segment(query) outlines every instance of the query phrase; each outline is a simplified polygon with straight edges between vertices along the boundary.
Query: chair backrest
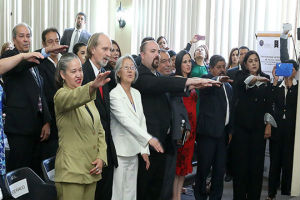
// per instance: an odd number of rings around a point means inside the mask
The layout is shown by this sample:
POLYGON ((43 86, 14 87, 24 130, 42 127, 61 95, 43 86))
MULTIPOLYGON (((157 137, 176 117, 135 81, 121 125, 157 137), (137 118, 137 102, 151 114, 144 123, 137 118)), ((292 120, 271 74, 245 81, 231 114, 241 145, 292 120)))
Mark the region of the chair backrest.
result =
POLYGON ((47 159, 42 161, 42 168, 43 174, 45 181, 50 183, 54 183, 55 169, 55 156, 54 156, 52 157, 51 157, 47 159))
POLYGON ((25 167, 10 172, 6 174, 5 179, 5 184, 8 191, 10 192, 11 196, 17 199, 23 200, 28 199, 33 199, 32 193, 29 191, 34 190, 36 190, 33 188, 37 186, 35 185, 39 185, 44 184, 44 182, 34 171, 27 167, 25 167))

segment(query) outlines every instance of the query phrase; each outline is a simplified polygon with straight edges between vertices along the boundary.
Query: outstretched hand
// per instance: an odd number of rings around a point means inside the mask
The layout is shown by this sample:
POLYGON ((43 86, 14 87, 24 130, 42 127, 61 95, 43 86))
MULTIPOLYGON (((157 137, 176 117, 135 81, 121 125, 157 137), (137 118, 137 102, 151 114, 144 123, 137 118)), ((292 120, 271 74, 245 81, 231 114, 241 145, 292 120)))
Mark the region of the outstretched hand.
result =
POLYGON ((107 78, 107 77, 110 73, 110 71, 107 71, 103 73, 99 73, 93 82, 92 81, 91 87, 96 88, 98 88, 104 85, 111 80, 109 79, 111 78, 107 78))
POLYGON ((149 143, 157 152, 164 153, 163 147, 161 145, 159 141, 159 140, 154 137, 152 137, 149 141, 149 143))
POLYGON ((229 76, 219 76, 219 81, 223 83, 226 82, 232 83, 233 82, 232 78, 231 80, 229 76))
POLYGON ((45 52, 48 54, 49 53, 60 53, 65 52, 68 47, 67 45, 57 45, 53 46, 50 46, 45 48, 45 52))
POLYGON ((29 62, 33 62, 39 64, 40 64, 40 61, 37 59, 44 59, 44 57, 41 53, 37 52, 31 52, 29 53, 23 53, 22 55, 24 60, 27 60, 29 62))

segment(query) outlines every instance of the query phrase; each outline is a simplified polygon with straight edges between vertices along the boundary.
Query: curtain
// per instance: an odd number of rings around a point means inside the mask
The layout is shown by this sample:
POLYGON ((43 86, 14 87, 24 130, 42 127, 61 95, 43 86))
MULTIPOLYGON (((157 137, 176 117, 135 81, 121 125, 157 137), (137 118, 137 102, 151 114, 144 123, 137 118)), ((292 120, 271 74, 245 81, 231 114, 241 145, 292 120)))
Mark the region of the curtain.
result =
MULTIPOLYGON (((209 47, 210 55, 217 54, 224 56, 226 60, 231 49, 237 47, 244 45, 252 49, 256 50, 256 40, 255 33, 259 31, 281 31, 283 23, 290 22, 293 26, 294 31, 298 25, 296 20, 299 16, 300 12, 296 10, 297 0, 255 0, 251 1, 247 0, 142 0, 133 0, 134 15, 136 20, 132 29, 132 46, 131 44, 132 53, 138 53, 140 44, 143 38, 147 36, 151 36, 157 38, 162 35, 168 39, 169 47, 177 52, 184 48, 187 42, 189 42, 194 34, 206 35, 206 40, 198 42, 197 46, 204 43, 209 47)), ((290 48, 291 56, 295 55, 290 48)), ((296 36, 296 30, 291 33, 296 36)), ((195 44, 191 51, 194 52, 195 44)))

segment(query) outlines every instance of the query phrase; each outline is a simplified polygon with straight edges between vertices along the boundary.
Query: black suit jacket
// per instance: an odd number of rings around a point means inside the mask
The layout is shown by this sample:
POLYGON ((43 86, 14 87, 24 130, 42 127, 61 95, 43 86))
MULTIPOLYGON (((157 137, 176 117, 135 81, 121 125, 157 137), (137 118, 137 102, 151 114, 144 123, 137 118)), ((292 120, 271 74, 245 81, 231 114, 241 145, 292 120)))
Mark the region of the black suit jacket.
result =
POLYGON ((271 138, 274 139, 281 139, 281 134, 283 134, 287 135, 295 132, 296 115, 297 111, 297 104, 298 86, 298 82, 297 80, 297 85, 294 85, 289 88, 285 99, 285 89, 282 85, 280 88, 281 82, 278 83, 277 86, 272 86, 272 101, 274 110, 273 113, 272 113, 277 124, 278 128, 276 128, 272 127, 272 134, 271 138), (284 115, 285 116, 285 120, 283 120, 284 115), (284 123, 282 122, 285 121, 284 123))
POLYGON ((236 73, 239 71, 239 66, 237 66, 232 68, 231 68, 227 70, 227 76, 231 77, 230 78, 230 79, 235 80, 236 73))
POLYGON ((51 121, 50 128, 51 132, 50 137, 53 138, 58 139, 58 130, 57 130, 55 114, 54 107, 54 96, 57 90, 57 88, 55 84, 55 76, 56 68, 52 62, 48 59, 44 59, 38 66, 39 71, 41 76, 42 76, 44 84, 44 93, 46 98, 45 99, 47 103, 48 107, 51 117, 51 121))
POLYGON ((140 91, 142 99, 144 113, 146 119, 147 129, 150 134, 159 139, 159 140, 165 147, 167 133, 170 127, 171 119, 171 108, 167 97, 165 93, 169 92, 172 93, 183 93, 185 88, 186 79, 177 77, 158 77, 153 74, 148 68, 142 64, 138 67, 139 77, 133 86, 140 91))
MULTIPOLYGON (((225 126, 226 115, 227 109, 227 104, 225 92, 223 86, 219 87, 212 87, 199 90, 199 111, 197 125, 197 135, 202 135, 209 136, 215 138, 220 138, 227 134, 232 133, 231 117, 232 107, 232 86, 228 83, 224 83, 226 91, 229 104, 229 125, 225 126)), ((216 79, 218 77, 213 77, 210 73, 201 77, 205 78, 216 79)))
MULTIPOLYGON (((102 87, 103 91, 103 100, 102 98, 99 90, 97 90, 95 104, 99 112, 101 120, 102 125, 105 131, 105 135, 107 146, 107 153, 108 165, 111 165, 117 167, 118 165, 116 152, 114 144, 112 139, 110 127, 110 100, 109 95, 110 89, 108 84, 106 84, 102 87)), ((83 65, 83 75, 84 73, 83 85, 95 79, 95 76, 94 71, 91 64, 89 60, 87 60, 83 65)))
MULTIPOLYGON (((74 31, 75 28, 67 28, 69 29, 65 29, 62 37, 60 41, 61 46, 62 45, 66 45, 70 46, 72 35, 74 31)), ((77 43, 83 43, 87 44, 89 39, 91 36, 91 34, 85 30, 82 30, 82 31, 79 38, 77 43)), ((67 51, 68 53, 68 48, 67 51)))
MULTIPOLYGON (((4 89, 6 96, 4 111, 6 114, 5 132, 8 134, 31 135, 40 134, 43 125, 51 120, 50 114, 48 108, 43 91, 38 85, 33 75, 29 69, 37 65, 38 64, 25 61, 21 61, 18 65, 3 75, 4 85, 4 89), (42 104, 42 112, 39 112, 38 104, 39 98, 41 96, 42 104)), ((5 52, 2 56, 2 58, 9 57, 19 54, 18 49, 14 49, 5 52)), ((37 71, 37 75, 40 76, 38 72, 37 71)))
MULTIPOLYGON (((246 78, 250 76, 250 74, 246 72, 242 71, 238 71, 236 75, 236 86, 235 90, 237 98, 235 104, 235 113, 234 118, 235 124, 242 128, 250 130, 255 130, 259 131, 265 128, 264 117, 265 113, 272 113, 271 94, 271 88, 269 83, 266 83, 259 86, 255 86, 247 89, 246 85, 244 82, 246 78)), ((263 73, 260 75, 269 79, 269 75, 263 73)))

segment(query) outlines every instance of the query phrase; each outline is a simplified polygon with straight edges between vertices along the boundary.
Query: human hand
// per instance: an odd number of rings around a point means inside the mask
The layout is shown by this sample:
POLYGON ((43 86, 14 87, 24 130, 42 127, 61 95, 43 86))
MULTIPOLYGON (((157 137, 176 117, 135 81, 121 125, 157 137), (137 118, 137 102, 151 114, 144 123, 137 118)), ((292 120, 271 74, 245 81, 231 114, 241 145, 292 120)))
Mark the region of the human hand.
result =
POLYGON ((95 174, 97 175, 102 173, 103 163, 104 162, 100 159, 98 158, 90 164, 95 165, 95 167, 90 170, 90 174, 92 175, 95 174))
POLYGON ((233 82, 232 78, 231 80, 229 76, 219 76, 219 81, 223 83, 224 82, 231 82, 229 83, 233 82))
POLYGON ((37 52, 30 52, 28 53, 22 53, 22 55, 23 59, 28 61, 29 62, 33 62, 39 64, 40 64, 40 61, 37 59, 44 59, 44 57, 41 53, 37 52))
POLYGON ((69 47, 66 45, 53 45, 55 46, 51 46, 45 47, 45 51, 47 54, 50 53, 60 53, 66 51, 66 49, 69 47))
POLYGON ((271 136, 271 125, 269 124, 267 124, 265 128, 264 136, 265 140, 266 138, 270 138, 271 136))
POLYGON ((150 166, 150 163, 148 154, 142 154, 142 157, 143 159, 146 163, 146 170, 148 170, 150 166))
POLYGON ((107 78, 107 77, 110 73, 110 71, 107 71, 103 73, 99 73, 96 77, 94 81, 92 82, 91 87, 96 88, 98 88, 104 85, 111 80, 109 79, 111 78, 107 78))
POLYGON ((270 80, 269 79, 265 77, 257 76, 257 81, 264 82, 269 82, 270 80))
POLYGON ((42 142, 48 139, 50 135, 50 125, 51 124, 47 123, 43 125, 40 136, 41 140, 40 141, 42 142))
POLYGON ((158 139, 154 137, 152 137, 149 141, 149 143, 157 152, 164 153, 164 151, 158 139))

